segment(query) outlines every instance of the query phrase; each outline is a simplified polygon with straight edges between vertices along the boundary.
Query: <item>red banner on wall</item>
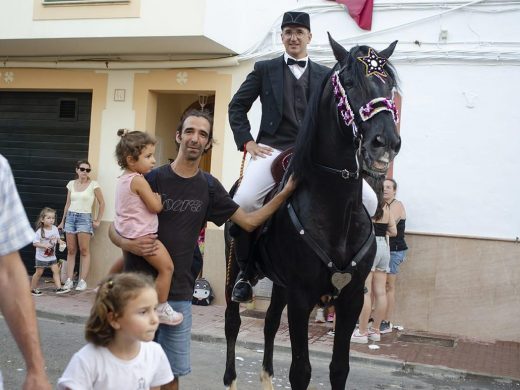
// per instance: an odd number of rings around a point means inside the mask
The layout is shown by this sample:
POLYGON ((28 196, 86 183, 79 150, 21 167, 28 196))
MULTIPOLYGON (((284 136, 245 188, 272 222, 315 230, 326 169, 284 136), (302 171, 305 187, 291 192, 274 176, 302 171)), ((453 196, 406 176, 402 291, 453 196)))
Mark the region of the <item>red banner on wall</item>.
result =
POLYGON ((373 0, 331 0, 346 6, 350 15, 355 21, 361 29, 367 30, 371 29, 372 22, 373 6, 373 0))

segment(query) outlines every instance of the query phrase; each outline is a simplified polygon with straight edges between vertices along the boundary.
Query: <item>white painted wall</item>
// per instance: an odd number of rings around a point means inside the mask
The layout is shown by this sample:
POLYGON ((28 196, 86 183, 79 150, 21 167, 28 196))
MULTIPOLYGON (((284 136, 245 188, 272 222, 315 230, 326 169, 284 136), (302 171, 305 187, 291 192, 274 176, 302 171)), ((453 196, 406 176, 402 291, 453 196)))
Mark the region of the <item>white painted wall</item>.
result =
POLYGON ((117 130, 121 128, 127 128, 133 130, 135 122, 135 113, 133 109, 133 86, 135 71, 108 71, 108 80, 106 102, 106 106, 102 116, 100 143, 99 160, 102 166, 98 168, 99 173, 98 177, 98 181, 102 189, 106 206, 103 220, 113 220, 115 213, 115 191, 117 178, 122 172, 118 165, 114 154, 116 145, 120 139, 117 135, 117 130), (114 101, 114 89, 125 89, 125 101, 114 101))
POLYGON ((28 38, 60 38, 83 37, 138 37, 202 35, 206 0, 140 0, 141 10, 140 17, 99 19, 33 20, 33 0, 20 1, 0 0, 1 9, 0 16, 0 38, 28 38))
MULTIPOLYGON (((520 2, 474 1, 445 1, 399 2, 382 1, 375 5, 373 32, 363 32, 343 13, 331 7, 321 9, 308 7, 312 20, 313 40, 310 50, 311 57, 327 65, 333 64, 326 38, 327 30, 347 48, 359 43, 382 49, 395 39, 400 40, 393 58, 401 80, 403 106, 401 130, 403 147, 395 162, 394 176, 400 184, 398 197, 403 200, 408 212, 407 230, 417 232, 511 239, 520 236, 520 208, 516 207, 520 185, 516 178, 520 169, 520 163, 515 155, 520 148, 520 112, 515 108, 520 82, 520 2), (447 30, 447 42, 439 42, 440 30, 447 30)), ((266 32, 254 48, 240 56, 244 61, 238 70, 233 70, 233 88, 237 89, 256 60, 273 57, 283 50, 277 33, 266 32)), ((258 105, 251 110, 250 119, 254 127, 260 121, 260 109, 258 105)))
POLYGON ((412 231, 513 239, 520 235, 520 209, 517 205, 520 185, 517 179, 520 168, 520 163, 516 155, 520 149, 520 111, 515 108, 519 83, 519 66, 417 65, 400 64, 398 68, 403 82, 403 106, 401 130, 403 145, 402 150, 395 160, 394 176, 399 183, 398 196, 405 204, 408 214, 407 228, 412 231))

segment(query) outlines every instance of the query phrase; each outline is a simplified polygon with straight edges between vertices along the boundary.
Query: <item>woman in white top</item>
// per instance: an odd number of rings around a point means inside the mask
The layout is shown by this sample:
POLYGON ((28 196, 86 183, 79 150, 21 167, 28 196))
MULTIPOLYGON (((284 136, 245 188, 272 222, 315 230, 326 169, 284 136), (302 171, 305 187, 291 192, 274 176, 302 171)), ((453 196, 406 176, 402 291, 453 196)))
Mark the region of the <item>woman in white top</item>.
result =
POLYGON ((85 290, 87 287, 85 280, 88 274, 90 265, 90 240, 93 233, 93 229, 99 227, 105 206, 104 199, 100 188, 97 182, 91 179, 88 175, 91 170, 91 166, 89 162, 85 160, 79 160, 76 165, 76 171, 77 179, 70 181, 67 185, 68 192, 62 220, 58 227, 63 228, 66 233, 66 239, 68 251, 67 256, 67 279, 63 287, 70 290, 73 286, 73 275, 77 250, 79 245, 80 255, 80 275, 76 290, 81 291, 85 290), (96 220, 92 218, 92 208, 95 200, 98 202, 98 211, 96 220))

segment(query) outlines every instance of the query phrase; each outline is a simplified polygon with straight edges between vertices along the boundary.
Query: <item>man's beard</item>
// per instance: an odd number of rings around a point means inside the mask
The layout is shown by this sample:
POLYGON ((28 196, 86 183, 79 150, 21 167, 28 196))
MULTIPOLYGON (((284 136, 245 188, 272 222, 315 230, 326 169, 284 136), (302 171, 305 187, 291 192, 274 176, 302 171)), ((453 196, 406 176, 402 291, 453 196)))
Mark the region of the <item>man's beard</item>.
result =
POLYGON ((189 149, 187 145, 186 150, 186 159, 189 161, 195 161, 201 157, 203 153, 198 148, 196 155, 195 152, 193 149, 189 149))

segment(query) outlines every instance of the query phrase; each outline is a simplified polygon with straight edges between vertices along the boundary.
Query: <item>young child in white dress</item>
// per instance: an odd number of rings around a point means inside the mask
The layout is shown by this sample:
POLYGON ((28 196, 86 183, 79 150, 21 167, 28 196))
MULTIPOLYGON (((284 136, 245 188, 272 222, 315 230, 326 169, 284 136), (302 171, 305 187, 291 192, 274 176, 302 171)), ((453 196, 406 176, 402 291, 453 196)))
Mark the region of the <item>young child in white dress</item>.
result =
POLYGON ((156 389, 173 381, 174 377, 165 353, 159 344, 152 341, 159 324, 156 308, 158 300, 153 280, 148 276, 136 273, 122 273, 109 276, 101 282, 86 327, 85 336, 88 344, 74 354, 57 384, 58 390, 68 390, 85 389, 98 390, 137 389, 141 390, 156 389))
POLYGON ((36 222, 36 229, 35 236, 33 240, 33 245, 36 249, 35 256, 35 272, 32 277, 31 282, 31 292, 33 296, 39 296, 43 295, 38 286, 39 281, 43 273, 45 268, 51 268, 53 275, 53 279, 56 289, 56 294, 63 294, 69 292, 70 288, 62 287, 60 277, 60 271, 56 255, 56 245, 60 243, 60 247, 64 246, 65 242, 60 239, 58 228, 54 225, 56 216, 56 210, 46 207, 42 209, 36 222))

